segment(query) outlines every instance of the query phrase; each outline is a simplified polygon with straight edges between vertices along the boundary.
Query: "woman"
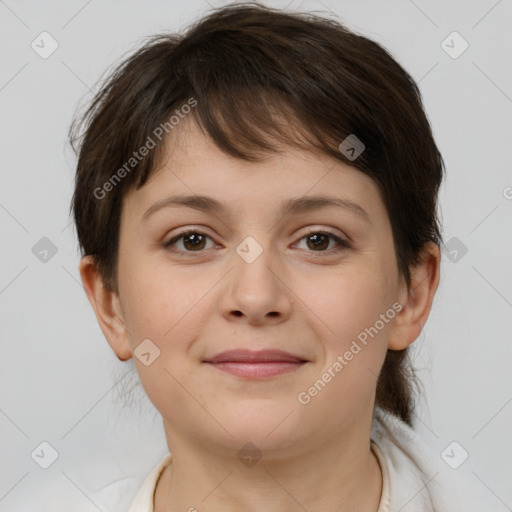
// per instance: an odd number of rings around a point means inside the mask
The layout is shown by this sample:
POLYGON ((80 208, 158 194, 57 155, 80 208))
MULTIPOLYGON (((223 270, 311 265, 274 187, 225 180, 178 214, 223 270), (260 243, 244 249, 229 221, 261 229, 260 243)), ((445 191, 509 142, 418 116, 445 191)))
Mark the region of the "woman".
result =
POLYGON ((414 403, 407 349, 418 337, 428 317, 439 280, 441 236, 435 207, 444 168, 414 81, 383 47, 351 32, 337 22, 307 14, 293 14, 255 4, 234 4, 215 10, 181 35, 157 35, 119 66, 95 98, 71 140, 81 139, 72 207, 82 254, 81 279, 104 335, 121 361, 134 357, 141 384, 162 417, 169 451, 142 484, 129 512, 187 510, 451 511, 482 510, 466 488, 454 481, 444 461, 429 454, 411 428, 414 403))

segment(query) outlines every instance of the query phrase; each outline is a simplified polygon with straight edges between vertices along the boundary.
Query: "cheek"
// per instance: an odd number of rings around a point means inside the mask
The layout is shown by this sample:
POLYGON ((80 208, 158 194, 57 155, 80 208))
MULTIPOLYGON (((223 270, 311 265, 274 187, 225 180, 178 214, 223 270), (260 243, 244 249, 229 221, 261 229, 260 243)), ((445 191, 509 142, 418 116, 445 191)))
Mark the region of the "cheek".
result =
POLYGON ((365 406, 373 400, 378 376, 386 355, 388 333, 396 311, 392 307, 392 296, 387 283, 378 277, 379 273, 368 268, 364 270, 345 272, 336 279, 331 278, 325 280, 322 293, 319 286, 304 302, 315 314, 309 316, 314 322, 317 337, 321 340, 323 359, 313 377, 301 389, 301 404, 308 403, 303 411, 312 417, 318 416, 328 418, 327 422, 335 429, 338 424, 346 421, 358 409, 365 406))
MULTIPOLYGON (((300 298, 302 302, 314 313, 330 341, 329 345, 342 346, 354 339, 367 328, 374 325, 379 319, 392 305, 393 293, 390 284, 383 276, 382 271, 376 269, 369 266, 354 268, 344 268, 342 272, 332 273, 324 278, 315 278, 313 287, 310 280, 305 281, 302 286, 294 291, 300 298)), ((387 322, 382 331, 387 331, 388 326, 387 322)))
POLYGON ((182 283, 180 279, 174 279, 168 283, 160 278, 156 280, 145 279, 143 289, 139 287, 140 291, 132 293, 130 299, 130 320, 135 337, 139 336, 153 337, 161 342, 161 347, 165 346, 169 340, 179 338, 179 333, 185 329, 190 330, 192 326, 198 327, 198 316, 204 306, 201 299, 207 292, 208 288, 204 284, 197 286, 189 280, 182 283))
MULTIPOLYGON (((346 268, 340 273, 315 281, 315 288, 305 284, 299 296, 307 298, 303 301, 315 314, 309 316, 314 322, 317 336, 321 341, 323 356, 316 378, 328 382, 324 388, 321 382, 315 387, 323 391, 319 393, 316 407, 328 409, 333 400, 342 402, 351 408, 371 398, 387 351, 388 335, 395 312, 392 307, 393 299, 392 288, 379 264, 346 268), (306 287, 311 291, 306 295, 306 287)), ((309 384, 315 386, 315 381, 309 384)))
MULTIPOLYGON (((183 388, 181 383, 191 382, 194 367, 189 360, 195 356, 190 352, 212 313, 210 308, 212 304, 208 297, 208 292, 215 284, 216 280, 213 276, 201 278, 182 272, 174 272, 153 266, 144 267, 139 266, 131 279, 127 280, 124 290, 124 295, 127 306, 130 328, 129 337, 131 346, 135 351, 134 360, 141 383, 148 397, 158 410, 178 423, 177 412, 185 408, 192 409, 191 414, 201 418, 202 411, 199 404, 195 410, 195 401, 190 401, 190 396, 183 388), (158 356, 147 366, 138 358, 136 349, 142 341, 148 339, 157 347, 158 356)), ((201 402, 202 398, 200 394, 194 394, 195 398, 201 402)))
POLYGON ((143 253, 126 246, 119 260, 119 275, 120 289, 125 307, 126 318, 129 325, 131 337, 135 343, 141 336, 158 339, 163 338, 197 301, 194 291, 194 287, 183 278, 181 271, 173 272, 161 265, 157 265, 143 253))

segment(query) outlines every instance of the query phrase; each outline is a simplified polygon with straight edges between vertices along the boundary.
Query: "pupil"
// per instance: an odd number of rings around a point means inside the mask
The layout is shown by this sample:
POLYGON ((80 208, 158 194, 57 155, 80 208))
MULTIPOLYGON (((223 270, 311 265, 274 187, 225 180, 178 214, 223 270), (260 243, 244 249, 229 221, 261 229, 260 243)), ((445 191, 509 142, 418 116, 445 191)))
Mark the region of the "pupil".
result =
POLYGON ((314 247, 316 247, 317 248, 321 246, 323 241, 323 245, 325 245, 325 241, 326 239, 325 235, 321 234, 320 235, 316 234, 309 236, 310 241, 311 240, 315 240, 313 241, 314 247), (320 236, 323 240, 322 241, 318 241, 320 240, 320 236))
POLYGON ((200 246, 201 242, 205 242, 204 241, 199 239, 203 237, 202 236, 198 234, 190 234, 185 237, 185 245, 191 245, 191 246, 196 248, 200 246), (192 244, 187 243, 187 241, 189 241, 192 240, 192 244))

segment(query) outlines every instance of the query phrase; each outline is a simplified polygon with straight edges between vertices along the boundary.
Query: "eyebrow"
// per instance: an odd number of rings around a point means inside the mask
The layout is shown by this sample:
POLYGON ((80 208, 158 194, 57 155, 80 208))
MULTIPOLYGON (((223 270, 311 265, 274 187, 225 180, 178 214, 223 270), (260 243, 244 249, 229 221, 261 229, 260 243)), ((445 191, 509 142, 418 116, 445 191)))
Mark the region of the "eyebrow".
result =
MULTIPOLYGON (((310 195, 286 200, 281 203, 279 214, 280 218, 294 214, 307 213, 314 210, 322 208, 335 206, 340 207, 358 215, 367 222, 371 224, 370 218, 367 212, 358 204, 348 199, 321 195, 310 195)), ((141 221, 144 222, 155 213, 163 208, 172 207, 186 207, 218 215, 225 215, 227 212, 227 207, 222 203, 211 197, 199 195, 174 195, 158 201, 149 208, 143 215, 141 221)))

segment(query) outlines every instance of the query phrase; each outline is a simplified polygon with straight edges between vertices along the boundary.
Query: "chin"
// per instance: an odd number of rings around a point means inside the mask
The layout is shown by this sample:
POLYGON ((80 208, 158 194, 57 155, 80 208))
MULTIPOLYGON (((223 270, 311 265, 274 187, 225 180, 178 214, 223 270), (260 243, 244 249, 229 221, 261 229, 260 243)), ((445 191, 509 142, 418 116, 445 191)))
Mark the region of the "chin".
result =
POLYGON ((239 410, 236 414, 225 414, 223 418, 217 417, 218 420, 232 436, 223 436, 224 440, 231 444, 236 446, 251 442, 261 449, 274 450, 289 446, 300 440, 303 427, 297 423, 297 414, 292 407, 286 408, 276 405, 272 414, 268 409, 263 413, 256 408, 252 410, 248 407, 243 410, 239 410))

